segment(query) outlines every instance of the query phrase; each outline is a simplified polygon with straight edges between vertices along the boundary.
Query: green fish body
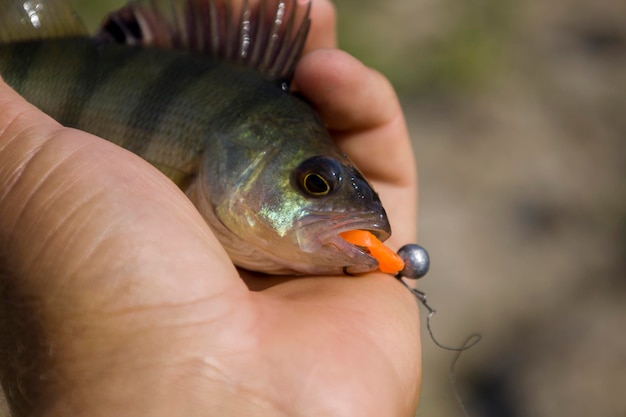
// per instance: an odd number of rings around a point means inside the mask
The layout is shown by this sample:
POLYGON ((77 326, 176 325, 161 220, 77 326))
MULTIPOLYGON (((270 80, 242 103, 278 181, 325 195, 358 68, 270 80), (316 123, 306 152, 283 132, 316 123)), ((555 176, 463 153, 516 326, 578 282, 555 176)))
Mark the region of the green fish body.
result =
POLYGON ((346 230, 366 229, 385 240, 390 234, 389 222, 377 194, 335 144, 314 110, 302 99, 288 91, 288 84, 308 31, 308 10, 302 11, 295 1, 262 1, 252 8, 244 5, 238 18, 229 0, 139 1, 111 14, 96 37, 88 37, 66 2, 58 0, 6 0, 0 9, 0 75, 22 96, 63 124, 98 135, 133 152, 150 162, 182 188, 205 218, 237 266, 266 273, 292 273, 321 274, 358 273, 376 269, 378 262, 366 253, 337 236, 346 230))

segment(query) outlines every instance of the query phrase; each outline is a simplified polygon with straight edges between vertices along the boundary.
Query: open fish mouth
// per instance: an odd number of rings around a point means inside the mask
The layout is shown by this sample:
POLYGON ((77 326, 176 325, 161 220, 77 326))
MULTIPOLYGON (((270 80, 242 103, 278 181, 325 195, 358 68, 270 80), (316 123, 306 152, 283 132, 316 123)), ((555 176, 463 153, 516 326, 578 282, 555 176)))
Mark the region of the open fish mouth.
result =
POLYGON ((321 258, 331 264, 342 267, 345 274, 356 274, 375 270, 378 266, 378 261, 363 247, 350 243, 340 236, 341 233, 356 230, 364 230, 372 233, 378 240, 385 241, 391 234, 391 228, 385 215, 378 212, 369 212, 365 213, 353 213, 338 215, 312 214, 299 222, 297 236, 299 246, 303 252, 312 253, 319 253, 321 258))

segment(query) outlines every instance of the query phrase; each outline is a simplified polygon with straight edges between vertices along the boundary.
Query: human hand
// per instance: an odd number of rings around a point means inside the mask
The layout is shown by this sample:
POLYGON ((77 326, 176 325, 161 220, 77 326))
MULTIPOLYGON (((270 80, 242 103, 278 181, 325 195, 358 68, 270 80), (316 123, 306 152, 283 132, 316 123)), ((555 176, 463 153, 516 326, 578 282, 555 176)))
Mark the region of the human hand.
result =
MULTIPOLYGON (((309 277, 261 281, 246 274, 249 286, 262 291, 250 291, 197 211, 171 182, 138 157, 90 134, 60 127, 2 84, 0 88, 0 359, 0 376, 16 415, 218 416, 355 416, 412 416, 416 407, 421 375, 418 315, 414 297, 390 276, 374 273, 359 277, 309 277)), ((295 82, 299 90, 315 105, 339 142, 379 192, 395 228, 393 245, 415 241, 415 177, 411 150, 397 98, 386 80, 341 51, 321 48, 334 48, 334 15, 329 2, 314 0, 312 31, 306 55, 298 67, 295 82)))

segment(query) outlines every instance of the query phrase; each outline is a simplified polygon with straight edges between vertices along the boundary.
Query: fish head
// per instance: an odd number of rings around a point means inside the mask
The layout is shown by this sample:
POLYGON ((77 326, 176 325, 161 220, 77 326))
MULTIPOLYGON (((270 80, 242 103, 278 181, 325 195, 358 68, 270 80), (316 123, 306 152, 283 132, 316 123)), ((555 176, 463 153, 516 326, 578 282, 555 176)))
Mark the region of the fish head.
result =
POLYGON ((349 159, 336 145, 323 125, 318 121, 309 119, 267 116, 240 126, 238 131, 212 143, 216 145, 206 158, 195 186, 197 191, 188 193, 214 231, 236 265, 245 269, 274 274, 355 274, 375 270, 378 262, 364 250, 342 239, 338 234, 350 230, 368 230, 383 242, 391 235, 390 224, 378 194, 349 159))
POLYGON ((310 262, 309 272, 326 273, 328 272, 354 274, 375 270, 378 266, 377 261, 361 248, 345 241, 339 234, 351 230, 367 230, 374 234, 379 240, 384 241, 391 235, 391 228, 384 208, 378 195, 360 172, 349 160, 346 155, 316 155, 305 159, 293 169, 291 186, 300 194, 301 214, 295 221, 291 232, 300 250, 310 262))

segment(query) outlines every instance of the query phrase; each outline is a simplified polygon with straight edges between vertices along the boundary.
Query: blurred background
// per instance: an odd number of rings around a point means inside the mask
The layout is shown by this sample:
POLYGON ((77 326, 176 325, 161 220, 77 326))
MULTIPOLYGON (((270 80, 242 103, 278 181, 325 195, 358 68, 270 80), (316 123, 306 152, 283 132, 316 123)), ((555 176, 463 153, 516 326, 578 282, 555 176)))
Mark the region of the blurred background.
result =
MULTIPOLYGON (((626 417, 626 1, 620 0, 337 0, 341 46, 391 79, 403 102, 420 169, 420 242, 431 252, 432 271, 419 283, 438 312, 432 323, 436 337, 445 345, 460 345, 471 332, 481 332, 484 340, 460 357, 455 373, 461 395, 471 417, 563 416, 626 417)), ((463 415, 447 376, 454 354, 437 348, 423 329, 424 384, 418 416, 443 417, 463 415)), ((125 1, 74 0, 77 9, 93 28, 107 11, 125 1)))
MULTIPOLYGON (((391 78, 402 99, 419 164, 420 184, 419 241, 431 252, 432 271, 418 284, 438 311, 432 323, 436 337, 445 344, 460 345, 469 333, 482 332, 483 340, 459 359, 456 374, 460 393, 472 417, 626 416, 626 0, 337 0, 341 46, 391 78)), ((455 354, 438 349, 423 331, 424 385, 418 417, 462 416, 447 375, 455 354)))

